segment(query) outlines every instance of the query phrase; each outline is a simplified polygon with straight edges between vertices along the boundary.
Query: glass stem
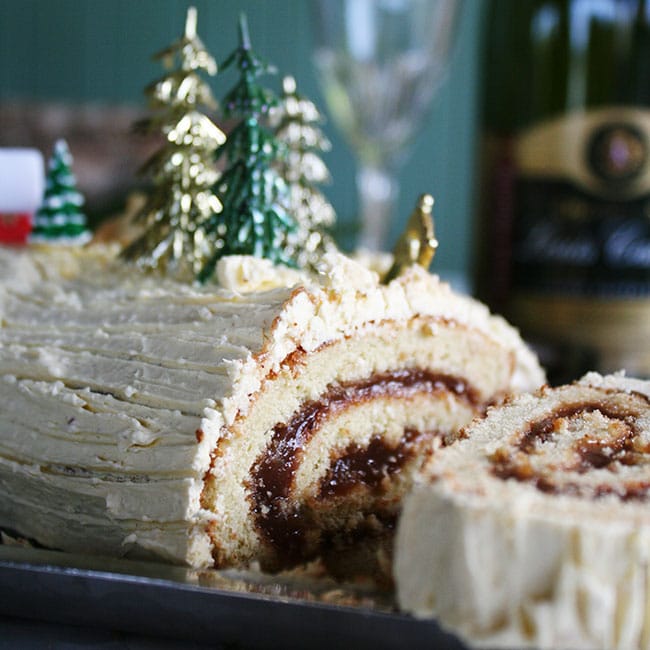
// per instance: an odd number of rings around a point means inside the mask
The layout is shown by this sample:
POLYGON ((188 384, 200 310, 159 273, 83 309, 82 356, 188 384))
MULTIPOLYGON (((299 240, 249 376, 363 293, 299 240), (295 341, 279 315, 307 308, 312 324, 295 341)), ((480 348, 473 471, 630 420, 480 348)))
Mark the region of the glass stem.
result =
POLYGON ((365 165, 361 165, 356 176, 358 195, 360 204, 359 208, 361 228, 358 242, 360 247, 370 250, 382 250, 385 245, 398 193, 398 185, 395 173, 388 168, 365 165))

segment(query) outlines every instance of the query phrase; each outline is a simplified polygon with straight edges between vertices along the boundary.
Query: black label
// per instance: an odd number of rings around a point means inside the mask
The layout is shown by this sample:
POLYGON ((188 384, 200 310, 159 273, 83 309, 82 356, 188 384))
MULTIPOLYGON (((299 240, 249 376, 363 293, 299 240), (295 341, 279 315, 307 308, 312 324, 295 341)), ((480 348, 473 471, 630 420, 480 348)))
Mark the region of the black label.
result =
MULTIPOLYGON (((602 297, 650 296, 650 196, 628 201, 604 200, 584 192, 567 182, 533 179, 520 179, 517 183, 517 212, 515 219, 513 273, 512 284, 515 289, 536 292, 602 297)), ((620 152, 623 167, 615 169, 606 163, 603 152, 615 144, 605 132, 600 140, 595 135, 591 151, 606 173, 620 174, 621 183, 634 175, 640 153, 634 150, 632 159, 625 159, 625 152, 620 152)))

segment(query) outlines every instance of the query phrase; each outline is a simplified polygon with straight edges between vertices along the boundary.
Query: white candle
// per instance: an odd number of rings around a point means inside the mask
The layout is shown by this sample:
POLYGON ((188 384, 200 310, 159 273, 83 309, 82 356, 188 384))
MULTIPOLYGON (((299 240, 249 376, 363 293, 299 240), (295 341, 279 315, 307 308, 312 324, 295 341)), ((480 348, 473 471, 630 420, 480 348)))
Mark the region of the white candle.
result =
POLYGON ((42 155, 38 150, 29 148, 0 148, 0 213, 34 213, 42 203, 44 190, 44 163, 42 155))

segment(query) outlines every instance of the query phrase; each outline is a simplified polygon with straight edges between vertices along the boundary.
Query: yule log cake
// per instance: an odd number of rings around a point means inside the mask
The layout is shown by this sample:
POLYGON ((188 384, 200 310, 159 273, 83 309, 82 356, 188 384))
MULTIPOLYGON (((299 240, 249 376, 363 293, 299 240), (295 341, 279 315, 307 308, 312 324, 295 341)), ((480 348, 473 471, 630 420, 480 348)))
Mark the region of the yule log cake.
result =
POLYGON ((537 388, 545 379, 535 358, 510 326, 471 298, 462 297, 418 266, 384 286, 369 269, 337 253, 325 256, 321 275, 311 276, 247 257, 224 257, 217 266, 217 283, 196 287, 142 274, 113 260, 105 250, 53 248, 16 251, 0 247, 0 525, 47 547, 77 552, 156 557, 200 567, 242 565, 257 559, 263 568, 276 569, 307 559, 342 540, 391 530, 403 495, 423 461, 470 419, 511 392, 537 388))
POLYGON ((420 616, 434 616, 476 645, 491 647, 516 647, 627 650, 650 647, 650 518, 647 505, 650 498, 650 382, 615 375, 606 377, 591 373, 575 384, 519 396, 468 427, 466 438, 441 451, 430 462, 427 479, 418 484, 406 500, 396 539, 395 576, 401 607, 420 616))

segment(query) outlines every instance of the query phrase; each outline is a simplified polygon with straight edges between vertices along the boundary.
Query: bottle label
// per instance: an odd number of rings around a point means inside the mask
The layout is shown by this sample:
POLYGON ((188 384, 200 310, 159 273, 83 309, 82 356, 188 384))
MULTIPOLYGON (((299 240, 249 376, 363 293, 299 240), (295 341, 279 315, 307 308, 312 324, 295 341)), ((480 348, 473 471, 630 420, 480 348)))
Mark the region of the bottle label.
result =
POLYGON ((510 209, 502 214, 511 225, 506 247, 509 252, 508 300, 503 304, 507 314, 527 337, 542 344, 554 360, 544 360, 561 375, 566 364, 565 380, 592 368, 605 372, 626 368, 631 374, 650 377, 650 350, 646 352, 650 329, 650 110, 622 107, 613 107, 577 112, 538 125, 517 135, 510 147, 515 172, 510 209))
POLYGON ((513 239, 512 286, 514 292, 604 298, 650 296, 650 111, 616 107, 571 114, 536 126, 518 136, 515 151, 517 176, 513 239))

